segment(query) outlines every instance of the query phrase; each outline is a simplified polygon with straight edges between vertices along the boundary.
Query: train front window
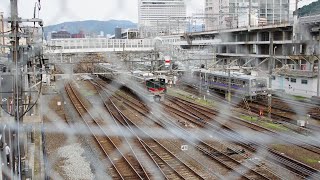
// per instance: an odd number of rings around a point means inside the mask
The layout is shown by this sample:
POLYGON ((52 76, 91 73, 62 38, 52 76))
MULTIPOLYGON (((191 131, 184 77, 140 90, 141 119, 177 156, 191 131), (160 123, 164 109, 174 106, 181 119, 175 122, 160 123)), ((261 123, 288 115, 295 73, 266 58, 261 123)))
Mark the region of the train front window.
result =
POLYGON ((263 79, 257 79, 256 82, 256 87, 261 88, 267 87, 267 80, 263 79))
POLYGON ((156 88, 156 82, 153 80, 148 80, 146 83, 147 88, 156 88))
POLYGON ((251 83, 251 87, 256 87, 257 83, 256 80, 252 80, 251 83))
POLYGON ((154 84, 154 88, 157 89, 161 87, 160 83, 156 82, 154 84))

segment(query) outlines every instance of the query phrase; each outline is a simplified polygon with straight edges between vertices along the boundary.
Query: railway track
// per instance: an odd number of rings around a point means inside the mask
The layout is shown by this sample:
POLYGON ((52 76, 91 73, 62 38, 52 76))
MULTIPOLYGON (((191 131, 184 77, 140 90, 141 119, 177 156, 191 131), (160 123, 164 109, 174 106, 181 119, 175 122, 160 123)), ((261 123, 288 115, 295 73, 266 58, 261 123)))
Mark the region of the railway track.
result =
MULTIPOLYGON (((293 162, 291 158, 282 155, 277 154, 273 154, 273 159, 270 160, 274 160, 275 158, 279 158, 284 166, 289 169, 293 172, 298 173, 296 174, 302 173, 303 175, 303 177, 309 177, 309 178, 316 174, 317 172, 314 171, 314 169, 309 169, 305 167, 299 167, 301 166, 300 162, 293 162)), ((136 106, 137 111, 143 113, 145 113, 147 110, 148 109, 144 106, 140 106, 138 109, 136 106)), ((247 143, 248 147, 252 149, 253 150, 257 150, 251 145, 254 143, 243 140, 238 142, 243 142, 247 143)), ((204 148, 203 147, 204 151, 203 152, 208 154, 209 150, 204 150, 206 149, 204 148)), ((134 103, 127 103, 128 106, 133 106, 134 103)), ((119 100, 122 98, 118 96, 117 99, 119 100)), ((198 146, 197 148, 199 149, 202 147, 198 146)), ((211 149, 210 149, 211 152, 213 150, 211 149)), ((161 124, 162 126, 165 124, 161 124)), ((215 151, 212 152, 216 153, 215 151)), ((149 153, 151 153, 150 150, 149 153)), ((235 135, 236 137, 236 134, 235 135)), ((260 178, 261 180, 261 177, 260 178)))
MULTIPOLYGON (((247 162, 249 166, 250 167, 254 168, 256 167, 260 167, 260 161, 259 163, 246 159, 250 157, 256 153, 257 152, 253 151, 251 145, 249 148, 246 144, 244 145, 239 142, 232 136, 233 137, 227 137, 231 134, 229 132, 228 135, 222 134, 225 129, 225 131, 229 130, 229 129, 222 126, 214 129, 210 128, 210 132, 214 132, 215 134, 214 136, 216 141, 218 141, 224 148, 226 152, 231 154, 232 155, 241 155, 241 162, 247 162), (234 145, 231 145, 221 141, 221 139, 225 139, 228 142, 233 142, 233 144, 241 145, 240 146, 244 148, 243 149, 235 148, 234 145), (248 151, 251 151, 251 154, 248 154, 248 151), (243 156, 242 153, 246 153, 243 156), (224 130, 221 130, 221 128, 224 129, 224 130)), ((188 115, 187 119, 193 123, 198 125, 200 127, 209 128, 205 126, 211 123, 206 123, 205 119, 202 119, 190 113, 186 113, 187 112, 185 111, 177 109, 176 108, 174 113, 181 117, 186 118, 188 115), (186 114, 182 115, 182 113, 186 114)), ((277 178, 281 179, 279 173, 277 173, 268 168, 261 168, 265 171, 262 173, 267 173, 269 177, 273 177, 270 179, 277 179, 277 178)), ((213 138, 214 137, 210 134, 206 134, 207 131, 203 131, 203 133, 202 137, 209 137, 213 138)), ((278 166, 273 163, 270 164, 273 166, 278 166)), ((217 146, 217 142, 215 144, 210 146, 217 146)), ((209 142, 206 143, 210 145, 210 144, 213 144, 209 142)), ((202 131, 201 131, 197 133, 202 133, 202 131)), ((172 107, 169 108, 173 109, 172 107)), ((298 174, 295 175, 299 176, 298 174)), ((278 167, 281 168, 283 167, 278 167)))
MULTIPOLYGON (((200 175, 194 168, 190 163, 183 162, 183 160, 174 152, 163 145, 154 137, 146 132, 138 125, 140 123, 135 122, 124 115, 121 111, 116 105, 116 101, 121 101, 119 95, 115 95, 114 92, 112 96, 106 91, 102 91, 104 87, 96 82, 94 82, 99 90, 101 98, 105 99, 107 98, 109 102, 106 102, 105 105, 110 111, 109 111, 123 126, 127 127, 132 134, 136 137, 136 141, 139 147, 145 150, 151 158, 156 165, 160 168, 163 175, 166 179, 206 179, 214 177, 210 176, 200 175), (149 137, 147 138, 141 138, 138 134, 142 133, 144 137, 149 137)), ((131 107, 135 106, 141 109, 144 109, 140 105, 136 105, 140 103, 131 103, 131 107)), ((132 102, 136 100, 131 99, 132 102)), ((143 110, 147 111, 146 109, 143 110)))
MULTIPOLYGON (((272 115, 273 120, 277 123, 284 124, 288 124, 296 126, 296 131, 299 133, 304 131, 305 132, 310 133, 310 129, 312 133, 318 133, 320 129, 320 127, 318 126, 313 125, 309 124, 307 128, 304 128, 297 125, 296 119, 293 120, 291 116, 287 115, 283 115, 278 109, 274 109, 276 110, 273 110, 272 115)), ((309 146, 307 149, 311 150, 312 152, 319 153, 319 149, 320 141, 319 141, 315 138, 310 138, 308 139, 309 145, 305 146, 305 141, 303 140, 298 139, 299 144, 301 144, 306 147, 309 146)), ((230 104, 230 106, 235 107, 239 107, 243 108, 247 110, 245 105, 239 105, 238 103, 225 101, 225 99, 219 96, 210 94, 209 97, 218 102, 221 102, 230 104)), ((251 112, 258 114, 261 108, 258 104, 249 103, 249 107, 251 112)), ((194 87, 187 85, 185 91, 186 91, 193 94, 200 94, 201 96, 200 92, 196 91, 195 91, 194 87)), ((262 103, 265 108, 267 103, 262 103)), ((313 107, 317 105, 314 105, 310 104, 310 107, 313 107)), ((237 102, 242 102, 238 98, 237 102)), ((248 115, 252 116, 252 113, 248 115)), ((290 136, 289 139, 291 138, 290 136)))
MULTIPOLYGON (((296 173, 299 174, 299 173, 304 174, 304 177, 309 177, 318 176, 319 171, 307 165, 297 161, 287 156, 282 155, 281 153, 277 152, 270 148, 260 144, 256 144, 255 146, 258 147, 262 147, 268 150, 275 157, 279 159, 281 159, 281 161, 287 168, 296 173)), ((199 105, 194 104, 184 100, 178 99, 177 98, 173 101, 177 102, 179 101, 184 103, 188 107, 184 109, 187 111, 195 108, 198 113, 196 114, 192 114, 198 119, 202 119, 201 122, 207 125, 211 125, 209 126, 217 128, 217 126, 211 123, 209 120, 211 120, 213 116, 217 116, 214 112, 216 111, 199 105)), ((241 144, 246 146, 249 148, 253 151, 254 151, 258 150, 256 148, 251 145, 255 142, 251 142, 244 139, 240 138, 239 134, 234 134, 234 136, 230 138, 233 139, 238 139, 240 143, 241 142, 247 142, 247 145, 245 144, 241 144)), ((236 132, 236 130, 229 125, 222 123, 219 124, 219 125, 228 129, 234 132, 236 132)), ((257 127, 260 128, 260 131, 263 130, 268 132, 270 130, 249 123, 251 125, 249 126, 254 125, 256 130, 257 127)), ((241 123, 239 124, 243 125, 247 124, 249 122, 244 121, 240 121, 241 123)), ((319 153, 318 149, 316 146, 314 152, 319 153)), ((237 123, 238 120, 236 121, 229 118, 233 122, 237 123)), ((309 150, 313 151, 313 149, 308 148, 309 150)))
MULTIPOLYGON (((301 114, 308 112, 311 116, 311 118, 318 120, 320 119, 320 110, 319 106, 312 104, 304 103, 291 100, 287 99, 280 99, 276 97, 273 97, 272 106, 273 111, 271 117, 279 122, 296 126, 301 129, 307 130, 308 129, 317 132, 320 130, 320 126, 311 124, 309 124, 307 129, 297 126, 296 115, 301 114), (295 112, 292 108, 293 107, 300 112, 295 112)), ((264 101, 257 101, 249 102, 250 111, 259 114, 260 110, 264 108, 264 114, 268 114, 267 107, 268 102, 263 100, 264 101)), ((243 108, 247 110, 245 105, 241 98, 235 97, 236 98, 235 102, 228 102, 223 98, 217 95, 211 95, 210 98, 227 103, 234 107, 238 107, 243 108), (239 103, 239 101, 242 102, 243 103, 239 103)), ((186 88, 184 90, 190 93, 195 94, 200 94, 200 92, 195 90, 195 87, 189 85, 185 85, 186 88)), ((307 117, 305 113, 305 118, 307 117)))
MULTIPOLYGON (((194 144, 196 143, 191 142, 196 148, 204 154, 208 156, 212 159, 218 162, 230 170, 237 174, 237 175, 246 179, 281 179, 274 175, 270 175, 270 173, 268 177, 261 173, 260 173, 256 170, 252 169, 247 166, 242 165, 241 162, 239 162, 224 152, 218 149, 213 146, 211 146, 204 142, 200 140, 199 139, 200 143, 198 144, 194 144)), ((136 110, 141 112, 140 113, 144 114, 146 112, 144 112, 140 109, 136 110)), ((249 164, 254 167, 256 164, 249 164)), ((127 103, 130 104, 132 103, 127 103)))
POLYGON ((113 168, 110 168, 112 173, 112 179, 150 179, 147 173, 143 169, 140 163, 129 154, 123 154, 121 150, 117 147, 121 146, 122 142, 120 138, 110 138, 105 132, 101 125, 102 120, 94 118, 89 111, 80 98, 78 93, 69 82, 65 88, 68 95, 79 114, 83 119, 89 130, 104 154, 105 154, 113 168))

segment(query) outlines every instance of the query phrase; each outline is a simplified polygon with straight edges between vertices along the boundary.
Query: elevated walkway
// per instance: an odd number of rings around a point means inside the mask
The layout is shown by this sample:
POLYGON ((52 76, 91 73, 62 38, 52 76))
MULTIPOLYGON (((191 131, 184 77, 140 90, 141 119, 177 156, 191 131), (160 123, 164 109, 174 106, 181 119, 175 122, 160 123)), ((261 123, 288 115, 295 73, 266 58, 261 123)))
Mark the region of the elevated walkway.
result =
POLYGON ((45 51, 47 53, 59 54, 70 53, 88 53, 111 52, 121 52, 126 51, 139 52, 143 52, 150 51, 154 49, 153 44, 153 39, 117 39, 95 38, 79 38, 81 39, 73 38, 69 38, 67 39, 53 39, 47 42, 47 47, 45 51))

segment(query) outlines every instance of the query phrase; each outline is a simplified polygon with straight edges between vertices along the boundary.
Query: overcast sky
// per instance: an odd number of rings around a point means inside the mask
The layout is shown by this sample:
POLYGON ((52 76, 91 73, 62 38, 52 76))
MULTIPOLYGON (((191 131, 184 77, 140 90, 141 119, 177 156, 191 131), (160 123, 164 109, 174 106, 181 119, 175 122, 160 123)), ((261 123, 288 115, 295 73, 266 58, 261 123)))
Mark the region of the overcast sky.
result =
MULTIPOLYGON (((134 22, 138 22, 138 0, 41 0, 41 5, 40 18, 44 19, 45 25, 49 25, 63 22, 67 21, 84 20, 108 20, 112 19, 123 20, 129 20, 134 22)), ((19 15, 25 18, 29 18, 33 16, 33 11, 34 3, 38 0, 19 0, 19 15)), ((204 1, 206 0, 184 0, 186 1, 188 16, 195 12, 203 11, 204 1)), ((5 12, 6 16, 9 12, 9 4, 10 0, 0 0, 0 11, 5 12)), ((303 0, 298 5, 302 6, 317 0, 303 0)), ((292 9, 293 9, 295 0, 290 0, 292 9)))

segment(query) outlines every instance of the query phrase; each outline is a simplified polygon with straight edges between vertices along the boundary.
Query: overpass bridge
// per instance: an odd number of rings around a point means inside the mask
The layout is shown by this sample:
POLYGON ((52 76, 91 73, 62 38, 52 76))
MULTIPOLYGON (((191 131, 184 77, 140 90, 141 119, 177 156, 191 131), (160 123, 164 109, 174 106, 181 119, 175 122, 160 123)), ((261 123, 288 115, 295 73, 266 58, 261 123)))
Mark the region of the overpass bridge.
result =
MULTIPOLYGON (((53 39, 47 42, 46 53, 55 54, 59 54, 88 53, 111 52, 146 52, 154 50, 155 40, 156 42, 157 38, 153 39, 118 39, 96 38, 71 38, 67 39, 53 39)), ((234 29, 225 30, 206 32, 200 32, 192 33, 191 38, 192 36, 192 43, 188 42, 188 38, 182 34, 175 35, 165 36, 158 38, 164 46, 168 45, 185 46, 191 45, 196 46, 200 46, 211 45, 218 46, 222 44, 221 40, 214 36, 222 33, 226 33, 245 32, 249 31, 248 27, 234 29)), ((319 28, 320 20, 320 15, 314 15, 310 16, 300 17, 297 24, 310 26, 308 28, 314 27, 319 28)), ((250 31, 260 31, 274 29, 293 27, 294 23, 289 21, 288 23, 265 26, 251 27, 250 31)), ((258 41, 259 38, 255 38, 257 39, 253 41, 258 41)))
POLYGON ((119 52, 126 51, 139 52, 143 52, 150 51, 154 49, 153 44, 153 39, 118 39, 96 38, 68 38, 66 39, 53 39, 47 42, 46 53, 56 54, 77 53, 88 53, 111 52, 119 52))
POLYGON ((299 19, 299 23, 302 24, 315 24, 320 25, 320 14, 317 15, 307 16, 300 17, 299 19))

